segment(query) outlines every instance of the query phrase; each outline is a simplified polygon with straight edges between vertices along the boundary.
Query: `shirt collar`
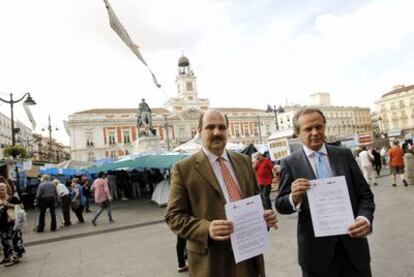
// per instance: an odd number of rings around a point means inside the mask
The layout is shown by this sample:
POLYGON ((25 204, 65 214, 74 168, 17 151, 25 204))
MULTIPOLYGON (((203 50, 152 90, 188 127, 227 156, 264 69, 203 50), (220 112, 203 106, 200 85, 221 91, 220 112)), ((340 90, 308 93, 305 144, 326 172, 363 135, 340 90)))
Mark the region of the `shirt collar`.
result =
MULTIPOLYGON (((209 160, 210 164, 212 164, 217 161, 218 156, 217 156, 204 147, 202 149, 203 151, 206 155, 209 160)), ((228 162, 229 160, 228 154, 226 150, 224 150, 223 154, 221 156, 224 160, 228 162)))
POLYGON ((307 157, 312 157, 312 156, 315 152, 319 152, 325 155, 328 155, 327 150, 325 144, 323 144, 321 148, 317 151, 315 151, 311 149, 304 145, 303 144, 303 149, 307 157))

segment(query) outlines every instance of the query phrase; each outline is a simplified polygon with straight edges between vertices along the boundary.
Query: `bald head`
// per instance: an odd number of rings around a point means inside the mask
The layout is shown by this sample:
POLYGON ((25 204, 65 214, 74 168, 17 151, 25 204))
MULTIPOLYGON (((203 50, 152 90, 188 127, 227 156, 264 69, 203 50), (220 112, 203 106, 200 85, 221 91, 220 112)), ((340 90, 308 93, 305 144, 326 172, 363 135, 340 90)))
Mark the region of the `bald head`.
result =
POLYGON ((200 118, 198 130, 202 138, 203 143, 203 147, 205 148, 217 156, 220 156, 224 151, 227 141, 227 132, 228 122, 227 118, 224 114, 217 110, 209 110, 200 118))

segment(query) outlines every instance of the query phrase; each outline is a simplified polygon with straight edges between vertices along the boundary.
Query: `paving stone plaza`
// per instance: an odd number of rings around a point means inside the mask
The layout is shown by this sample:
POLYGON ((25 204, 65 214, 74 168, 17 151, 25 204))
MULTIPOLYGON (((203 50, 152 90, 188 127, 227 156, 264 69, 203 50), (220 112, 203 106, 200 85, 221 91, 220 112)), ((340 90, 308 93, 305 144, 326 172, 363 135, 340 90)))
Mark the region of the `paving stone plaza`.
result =
MULTIPOLYGON (((163 220, 165 208, 160 208, 145 199, 117 202, 113 205, 114 224, 109 224, 106 214, 102 214, 96 227, 90 224, 93 213, 85 214, 85 224, 77 224, 51 233, 47 228, 44 233, 32 233, 35 217, 34 211, 29 211, 27 227, 23 233, 27 252, 19 264, 8 268, 0 267, 0 276, 5 277, 40 276, 146 276, 187 276, 187 273, 178 273, 175 250, 176 237, 171 232, 163 220)), ((414 248, 412 244, 414 240, 414 186, 405 187, 400 184, 395 188, 391 186, 390 177, 383 172, 384 176, 378 179, 379 185, 372 188, 375 196, 376 208, 373 231, 369 238, 371 251, 373 276, 382 277, 405 277, 414 276, 414 248)), ((269 232, 270 246, 265 255, 267 276, 281 276, 279 277, 301 276, 297 262, 296 229, 297 215, 284 216, 279 215, 279 230, 269 232)))

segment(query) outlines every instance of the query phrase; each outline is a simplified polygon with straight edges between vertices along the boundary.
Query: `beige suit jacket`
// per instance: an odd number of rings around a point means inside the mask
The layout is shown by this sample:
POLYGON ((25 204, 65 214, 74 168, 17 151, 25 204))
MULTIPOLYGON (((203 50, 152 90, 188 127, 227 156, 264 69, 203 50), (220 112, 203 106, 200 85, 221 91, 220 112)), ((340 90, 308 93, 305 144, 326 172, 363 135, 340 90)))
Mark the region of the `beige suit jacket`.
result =
MULTIPOLYGON (((212 220, 221 219, 226 219, 224 207, 225 199, 219 184, 208 159, 203 151, 200 151, 176 163, 172 171, 171 184, 166 216, 166 221, 173 232, 187 240, 187 244, 189 268, 189 275, 200 277, 206 276, 223 277, 265 276, 263 255, 261 255, 236 265, 231 247, 230 240, 223 242, 215 241, 209 238, 209 225, 212 220)), ((250 159, 244 155, 229 151, 228 154, 240 187, 242 198, 250 197, 259 193, 259 191, 250 159)))

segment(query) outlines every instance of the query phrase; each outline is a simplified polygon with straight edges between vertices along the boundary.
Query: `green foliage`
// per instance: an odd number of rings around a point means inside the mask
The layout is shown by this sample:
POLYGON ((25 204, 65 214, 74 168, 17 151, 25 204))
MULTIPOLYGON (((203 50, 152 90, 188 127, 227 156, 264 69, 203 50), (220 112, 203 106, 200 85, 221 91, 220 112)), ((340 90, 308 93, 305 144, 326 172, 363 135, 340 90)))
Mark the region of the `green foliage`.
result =
POLYGON ((18 157, 22 159, 26 158, 28 153, 26 149, 18 145, 14 145, 16 146, 11 146, 4 148, 3 153, 4 157, 8 157, 11 156, 14 158, 18 157))

